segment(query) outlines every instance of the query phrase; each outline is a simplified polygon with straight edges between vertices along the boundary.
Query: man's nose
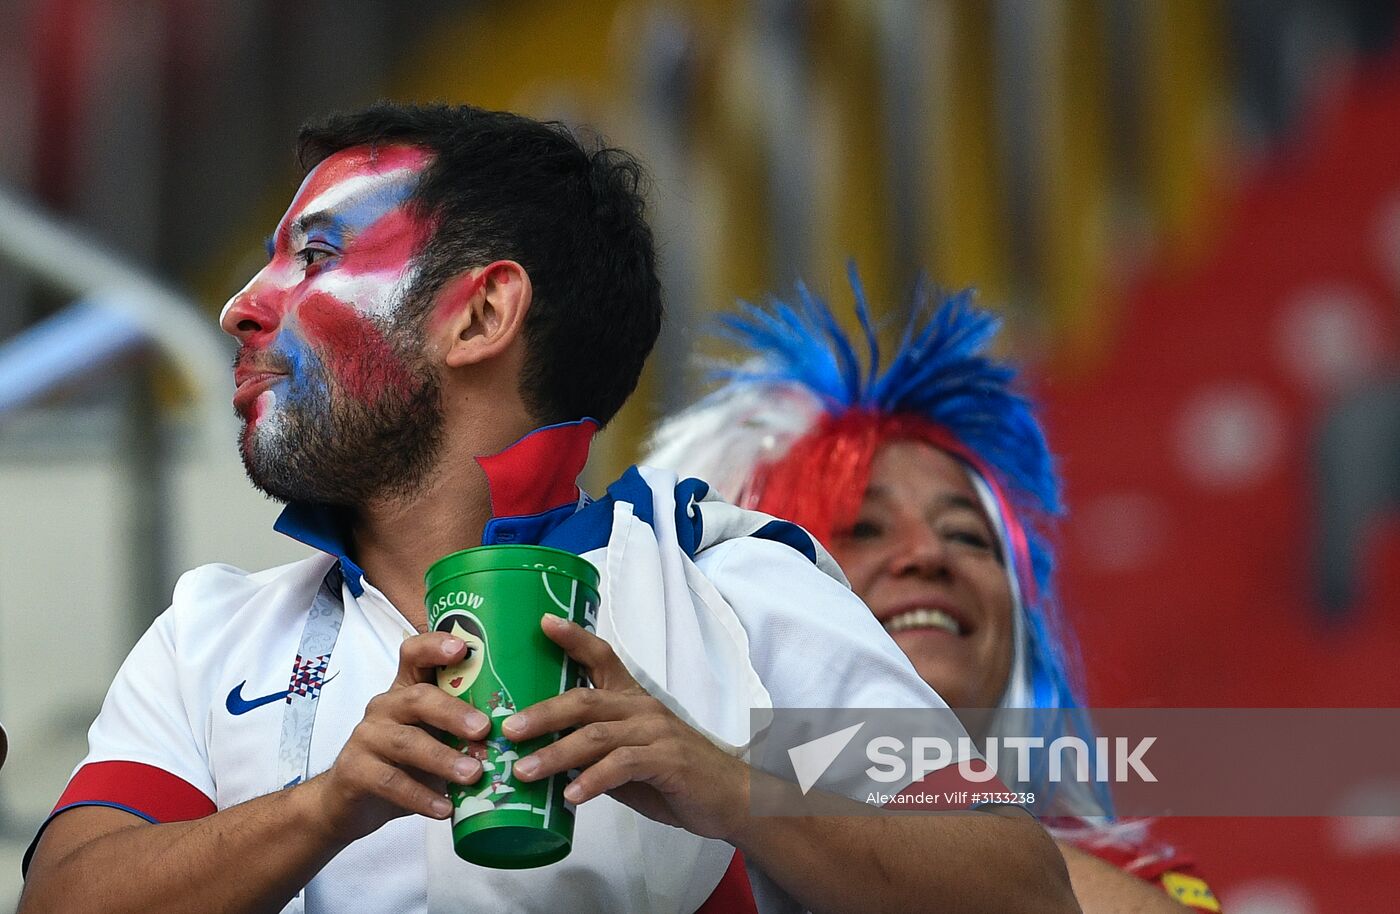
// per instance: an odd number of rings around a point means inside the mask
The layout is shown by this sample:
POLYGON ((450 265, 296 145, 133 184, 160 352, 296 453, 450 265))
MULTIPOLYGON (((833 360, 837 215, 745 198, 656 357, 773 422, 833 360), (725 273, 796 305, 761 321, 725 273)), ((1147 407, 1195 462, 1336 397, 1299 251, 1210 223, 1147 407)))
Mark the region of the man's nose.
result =
POLYGON ((271 305, 268 286, 256 277, 250 284, 228 301, 220 317, 220 325, 222 330, 238 339, 243 345, 257 345, 261 339, 269 339, 277 334, 282 317, 281 310, 271 305))

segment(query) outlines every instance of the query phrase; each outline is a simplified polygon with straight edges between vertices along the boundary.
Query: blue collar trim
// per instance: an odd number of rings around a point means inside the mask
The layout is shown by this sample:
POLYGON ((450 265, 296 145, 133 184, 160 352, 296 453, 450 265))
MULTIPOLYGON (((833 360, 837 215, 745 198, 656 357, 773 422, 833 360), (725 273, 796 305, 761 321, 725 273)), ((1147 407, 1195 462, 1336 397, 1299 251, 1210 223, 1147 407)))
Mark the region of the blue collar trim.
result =
POLYGON ((274 524, 274 530, 337 558, 346 582, 354 596, 358 598, 363 594, 363 571, 347 554, 345 534, 349 526, 348 512, 344 508, 306 503, 288 503, 274 524))

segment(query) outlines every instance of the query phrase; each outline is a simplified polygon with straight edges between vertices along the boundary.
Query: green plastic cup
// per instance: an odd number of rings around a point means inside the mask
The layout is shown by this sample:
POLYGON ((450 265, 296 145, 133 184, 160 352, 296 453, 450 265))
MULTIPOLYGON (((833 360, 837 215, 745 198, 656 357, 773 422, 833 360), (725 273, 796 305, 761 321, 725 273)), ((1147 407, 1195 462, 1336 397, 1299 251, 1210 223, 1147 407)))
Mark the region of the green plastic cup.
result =
POLYGON ((556 862, 569 854, 573 832, 573 808, 562 796, 570 777, 563 772, 539 782, 517 782, 512 773, 513 762, 560 738, 558 733, 515 744, 503 737, 500 724, 513 713, 582 683, 582 669, 542 632, 539 620, 547 613, 567 618, 591 630, 597 617, 599 574, 592 564, 572 553, 541 546, 497 545, 467 549, 438 559, 425 573, 427 614, 431 629, 448 632, 467 642, 471 649, 462 663, 438 669, 439 687, 482 711, 491 719, 491 731, 484 743, 453 744, 482 762, 483 775, 475 785, 448 785, 453 807, 453 839, 457 856, 473 864, 504 869, 530 868, 556 862))

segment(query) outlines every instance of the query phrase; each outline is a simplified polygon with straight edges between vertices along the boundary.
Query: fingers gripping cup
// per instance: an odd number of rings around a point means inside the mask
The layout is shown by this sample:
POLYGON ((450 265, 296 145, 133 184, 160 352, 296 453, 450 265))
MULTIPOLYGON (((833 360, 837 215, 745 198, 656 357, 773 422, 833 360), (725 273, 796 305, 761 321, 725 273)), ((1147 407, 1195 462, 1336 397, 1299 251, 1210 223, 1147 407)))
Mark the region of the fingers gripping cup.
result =
POLYGON ((569 777, 562 773, 530 784, 514 779, 513 762, 559 738, 556 733, 514 745, 501 734, 501 723, 511 714, 581 684, 581 667, 544 635, 539 622, 546 612, 592 628, 597 616, 599 574, 589 562, 571 553, 540 546, 500 545, 471 548, 442 557, 426 571, 426 607, 430 626, 465 641, 469 648, 462 662, 438 670, 439 687, 484 712, 492 723, 485 742, 455 746, 481 761, 484 773, 475 785, 451 785, 453 836, 457 856, 474 864, 507 869, 537 867, 563 859, 571 848, 574 812, 562 795, 569 777))

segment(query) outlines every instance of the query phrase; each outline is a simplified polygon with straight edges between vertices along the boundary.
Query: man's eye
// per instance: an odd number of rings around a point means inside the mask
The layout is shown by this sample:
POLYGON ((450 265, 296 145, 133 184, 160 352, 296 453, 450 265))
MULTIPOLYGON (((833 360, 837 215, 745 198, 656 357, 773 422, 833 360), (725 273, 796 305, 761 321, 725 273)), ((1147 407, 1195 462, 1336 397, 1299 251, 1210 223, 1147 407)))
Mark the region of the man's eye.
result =
POLYGON ((330 257, 334 256, 334 252, 325 248, 307 246, 296 253, 296 257, 302 264, 304 268, 308 268, 330 257))

